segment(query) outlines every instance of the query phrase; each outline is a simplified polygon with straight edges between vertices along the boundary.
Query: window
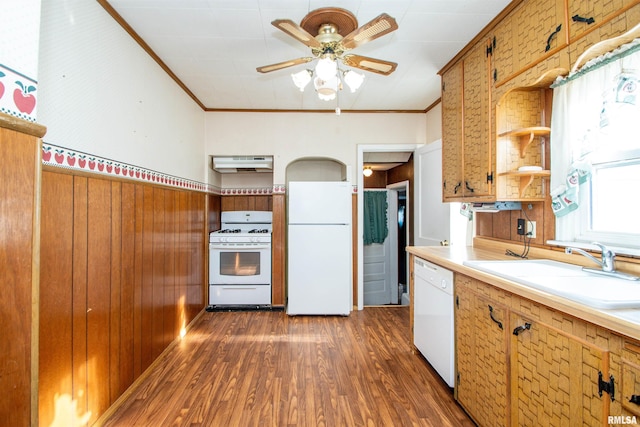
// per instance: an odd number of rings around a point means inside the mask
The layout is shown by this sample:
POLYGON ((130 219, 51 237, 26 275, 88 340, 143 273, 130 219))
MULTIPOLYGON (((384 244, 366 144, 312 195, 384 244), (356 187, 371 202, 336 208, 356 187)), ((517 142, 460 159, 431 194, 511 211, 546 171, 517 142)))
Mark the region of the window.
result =
POLYGON ((598 241, 610 245, 640 248, 640 220, 638 220, 638 213, 640 206, 640 153, 627 153, 621 153, 620 158, 593 163, 590 180, 584 184, 584 190, 585 196, 578 210, 577 227, 575 240, 586 242, 598 241))
POLYGON ((593 61, 583 70, 555 84, 554 89, 551 141, 552 176, 551 181, 552 202, 556 219, 556 239, 553 243, 589 247, 589 243, 596 241, 613 247, 616 252, 636 255, 640 253, 640 137, 640 42, 635 42, 593 61))

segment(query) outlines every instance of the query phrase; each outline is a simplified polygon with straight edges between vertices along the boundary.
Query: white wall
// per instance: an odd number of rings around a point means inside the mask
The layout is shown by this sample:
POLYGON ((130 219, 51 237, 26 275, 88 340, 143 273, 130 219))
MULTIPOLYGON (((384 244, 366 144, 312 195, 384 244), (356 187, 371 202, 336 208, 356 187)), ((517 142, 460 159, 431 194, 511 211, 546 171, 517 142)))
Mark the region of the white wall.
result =
POLYGON ((425 114, 382 113, 350 113, 346 112, 339 116, 327 113, 254 113, 208 112, 205 118, 205 155, 274 155, 274 184, 285 184, 286 165, 297 159, 307 157, 333 158, 351 167, 351 176, 347 178, 352 182, 356 183, 357 144, 422 144, 426 142, 425 114))
POLYGON ((442 106, 441 101, 426 114, 426 124, 427 132, 426 141, 429 143, 437 140, 442 139, 442 106))
POLYGON ((42 0, 39 68, 39 93, 38 122, 48 127, 45 142, 192 180, 203 182, 208 181, 207 160, 204 154, 204 112, 148 55, 95 0, 42 0))

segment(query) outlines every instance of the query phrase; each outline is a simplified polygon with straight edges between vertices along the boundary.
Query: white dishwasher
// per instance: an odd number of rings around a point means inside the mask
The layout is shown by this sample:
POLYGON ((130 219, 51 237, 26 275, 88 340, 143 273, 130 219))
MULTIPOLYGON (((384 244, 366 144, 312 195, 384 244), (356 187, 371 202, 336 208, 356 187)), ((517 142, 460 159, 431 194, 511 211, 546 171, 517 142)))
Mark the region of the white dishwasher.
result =
POLYGON ((414 344, 423 355, 450 387, 454 387, 454 327, 453 272, 414 256, 414 344))

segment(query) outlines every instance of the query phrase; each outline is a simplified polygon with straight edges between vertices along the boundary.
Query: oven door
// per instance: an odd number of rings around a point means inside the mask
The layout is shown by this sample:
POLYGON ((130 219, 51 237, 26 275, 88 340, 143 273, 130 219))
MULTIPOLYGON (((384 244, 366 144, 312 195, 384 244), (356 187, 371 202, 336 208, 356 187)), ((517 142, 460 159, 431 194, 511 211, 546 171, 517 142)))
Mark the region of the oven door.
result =
POLYGON ((210 243, 210 257, 209 280, 209 285, 271 285, 271 248, 270 244, 256 243, 210 243))

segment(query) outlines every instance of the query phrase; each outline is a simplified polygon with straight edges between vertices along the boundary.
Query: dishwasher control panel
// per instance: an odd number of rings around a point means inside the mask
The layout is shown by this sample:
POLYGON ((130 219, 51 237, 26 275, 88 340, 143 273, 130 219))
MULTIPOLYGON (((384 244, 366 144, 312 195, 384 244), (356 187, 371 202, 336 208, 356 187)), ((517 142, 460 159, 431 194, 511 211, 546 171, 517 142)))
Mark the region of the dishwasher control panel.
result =
POLYGON ((431 263, 425 260, 415 257, 414 260, 414 275, 424 281, 433 286, 437 287, 450 294, 453 294, 453 272, 442 267, 431 263))

